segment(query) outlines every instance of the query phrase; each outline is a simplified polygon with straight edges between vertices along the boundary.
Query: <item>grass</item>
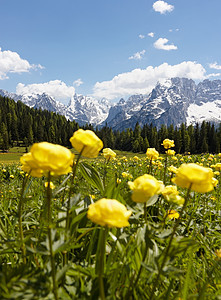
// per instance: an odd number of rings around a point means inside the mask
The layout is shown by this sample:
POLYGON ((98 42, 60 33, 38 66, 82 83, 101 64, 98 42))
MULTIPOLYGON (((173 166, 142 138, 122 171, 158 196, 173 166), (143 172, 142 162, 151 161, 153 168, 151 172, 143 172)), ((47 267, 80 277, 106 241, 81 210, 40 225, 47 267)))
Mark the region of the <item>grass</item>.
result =
MULTIPOLYGON (((9 148, 9 151, 5 153, 1 153, 0 151, 0 163, 14 163, 19 162, 21 156, 26 153, 26 148, 24 147, 11 147, 13 148, 9 148)), ((121 157, 124 156, 128 158, 130 158, 136 155, 137 156, 140 158, 143 157, 145 157, 145 154, 128 152, 126 151, 122 151, 116 150, 117 155, 121 157)), ((75 150, 72 150, 75 155, 76 155, 79 153, 75 150)), ((103 156, 99 155, 98 159, 102 159, 102 157, 103 156)), ((30 147, 29 148, 30 150, 30 147)))

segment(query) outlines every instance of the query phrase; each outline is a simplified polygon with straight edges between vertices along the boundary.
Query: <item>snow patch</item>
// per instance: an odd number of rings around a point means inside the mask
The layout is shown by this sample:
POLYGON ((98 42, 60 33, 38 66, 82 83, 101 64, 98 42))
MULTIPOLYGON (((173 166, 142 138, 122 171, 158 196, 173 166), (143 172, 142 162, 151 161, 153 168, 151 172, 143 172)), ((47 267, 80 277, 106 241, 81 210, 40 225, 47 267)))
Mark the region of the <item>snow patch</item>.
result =
POLYGON ((190 104, 187 111, 188 116, 187 117, 187 125, 193 124, 197 122, 197 123, 201 123, 203 120, 208 121, 220 122, 221 120, 221 111, 220 102, 221 100, 217 100, 213 102, 202 103, 202 105, 190 104))

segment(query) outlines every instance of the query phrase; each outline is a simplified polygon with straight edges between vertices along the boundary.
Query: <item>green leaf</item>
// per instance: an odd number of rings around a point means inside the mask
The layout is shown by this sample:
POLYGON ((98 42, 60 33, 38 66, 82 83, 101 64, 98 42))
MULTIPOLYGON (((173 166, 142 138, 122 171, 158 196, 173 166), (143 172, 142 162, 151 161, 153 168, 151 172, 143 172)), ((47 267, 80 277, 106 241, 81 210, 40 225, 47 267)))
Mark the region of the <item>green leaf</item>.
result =
POLYGON ((146 203, 147 208, 149 206, 151 206, 156 203, 158 199, 158 195, 154 195, 153 197, 149 198, 147 202, 146 203))
POLYGON ((100 175, 95 168, 88 164, 84 162, 79 163, 80 169, 82 175, 87 181, 90 184, 94 187, 98 189, 102 194, 104 190, 104 189, 102 181, 100 175))

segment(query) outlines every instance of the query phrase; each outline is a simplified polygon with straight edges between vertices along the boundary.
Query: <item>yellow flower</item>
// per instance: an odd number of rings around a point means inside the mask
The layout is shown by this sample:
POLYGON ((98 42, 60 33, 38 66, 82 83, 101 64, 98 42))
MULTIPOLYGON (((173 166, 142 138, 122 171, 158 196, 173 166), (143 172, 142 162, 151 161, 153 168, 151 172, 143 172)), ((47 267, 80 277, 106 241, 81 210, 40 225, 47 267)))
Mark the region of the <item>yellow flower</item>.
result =
POLYGON ((167 200, 169 200, 171 197, 171 195, 178 195, 179 193, 176 186, 174 185, 167 185, 169 186, 165 186, 164 190, 162 192, 163 197, 167 200))
POLYGON ((167 185, 169 186, 166 186, 162 192, 163 197, 169 202, 171 202, 175 203, 179 205, 183 205, 185 200, 184 199, 184 198, 180 196, 176 186, 171 185, 167 185))
MULTIPOLYGON (((43 173, 43 170, 39 168, 37 164, 34 160, 31 153, 30 152, 25 154, 20 158, 20 161, 22 165, 22 167, 21 167, 23 171, 29 173, 30 171, 30 175, 34 177, 42 177, 43 173)), ((26 175, 28 175, 27 173, 26 175)))
POLYGON ((215 249, 215 253, 218 259, 219 257, 221 260, 221 249, 217 249, 216 251, 215 249))
POLYGON ((10 175, 10 178, 14 179, 14 175, 10 175))
MULTIPOLYGON (((50 189, 54 189, 55 187, 55 186, 51 181, 50 183, 50 189)), ((46 183, 44 184, 47 189, 48 186, 48 182, 44 182, 46 183)))
POLYGON ((175 166, 170 165, 172 166, 168 167, 168 171, 172 173, 177 173, 177 169, 178 170, 175 166))
POLYGON ((213 177, 212 179, 212 183, 214 187, 218 184, 218 180, 217 179, 213 177))
POLYGON ((116 180, 117 184, 120 184, 121 183, 121 179, 117 178, 116 180))
POLYGON ((60 175, 69 173, 73 169, 70 167, 72 167, 74 156, 70 150, 60 145, 48 143, 49 142, 43 142, 39 143, 35 143, 31 148, 30 151, 34 160, 40 169, 41 169, 45 171, 51 171, 52 175, 60 175))
POLYGON ((2 169, 2 172, 5 173, 6 171, 6 169, 2 169))
POLYGON ((126 177, 132 178, 132 175, 130 173, 126 172, 122 172, 122 177, 124 178, 128 178, 126 177))
POLYGON ((179 214, 177 211, 173 210, 168 210, 168 218, 171 219, 178 219, 180 215, 179 214))
POLYGON ((130 181, 128 182, 129 188, 133 191, 132 196, 132 200, 135 202, 143 203, 147 201, 153 196, 160 193, 162 190, 163 184, 160 182, 154 177, 150 175, 146 174, 143 175, 137 178, 132 182, 130 181))
POLYGON ((118 201, 114 199, 107 199, 103 198, 89 206, 87 216, 91 221, 102 226, 115 227, 121 228, 122 227, 129 226, 129 224, 128 220, 132 213, 132 211, 128 210, 127 209, 123 204, 118 201))
POLYGON ((92 130, 86 130, 80 129, 76 131, 75 131, 73 135, 70 139, 70 141, 73 147, 80 153, 82 150, 83 149, 82 155, 89 158, 95 158, 98 156, 99 152, 103 147, 103 143, 92 130))
POLYGON ((173 150, 170 149, 166 151, 167 155, 171 156, 175 155, 176 152, 173 150))
POLYGON ((46 142, 39 143, 35 143, 31 148, 29 153, 23 155, 20 160, 22 164, 22 170, 27 172, 31 171, 31 175, 35 177, 41 177, 43 173, 50 171, 52 175, 60 175, 69 173, 72 169, 71 167, 73 163, 74 154, 71 153, 71 151, 64 147, 59 145, 53 144, 46 142))
POLYGON ((134 156, 133 159, 137 161, 139 161, 139 158, 136 156, 134 156))
POLYGON ((146 154, 148 159, 149 158, 150 160, 154 160, 158 158, 159 156, 159 152, 154 148, 147 148, 146 154))
POLYGON ((165 139, 161 145, 163 145, 165 149, 168 149, 175 146, 174 141, 169 139, 165 139))
POLYGON ((95 195, 91 194, 88 195, 91 197, 92 201, 93 200, 96 198, 95 195))
POLYGON ((103 150, 103 154, 104 158, 108 160, 112 159, 116 157, 116 153, 112 150, 109 148, 104 148, 103 150))
POLYGON ((221 169, 221 163, 218 163, 214 165, 214 168, 218 171, 220 171, 221 169))
POLYGON ((177 176, 172 179, 172 182, 183 188, 189 188, 191 185, 191 190, 202 193, 211 191, 214 187, 213 178, 213 173, 211 169, 209 168, 203 167, 193 163, 188 163, 190 164, 182 164, 178 169, 176 175, 177 176))

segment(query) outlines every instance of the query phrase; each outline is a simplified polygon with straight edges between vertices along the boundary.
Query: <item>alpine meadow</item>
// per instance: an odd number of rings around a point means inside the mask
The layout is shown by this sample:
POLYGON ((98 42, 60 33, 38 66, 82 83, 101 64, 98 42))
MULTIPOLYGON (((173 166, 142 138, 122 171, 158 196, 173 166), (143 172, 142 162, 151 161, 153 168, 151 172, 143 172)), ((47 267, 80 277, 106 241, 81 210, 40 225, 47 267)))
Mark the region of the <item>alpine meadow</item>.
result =
POLYGON ((0 68, 0 300, 221 300, 221 50, 220 30, 221 26, 221 1, 183 0, 113 0, 109 1, 99 0, 39 0, 1 1, 0 68))

